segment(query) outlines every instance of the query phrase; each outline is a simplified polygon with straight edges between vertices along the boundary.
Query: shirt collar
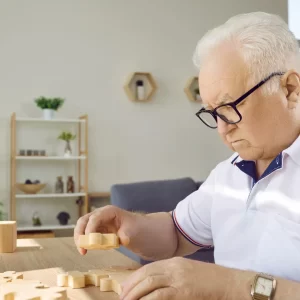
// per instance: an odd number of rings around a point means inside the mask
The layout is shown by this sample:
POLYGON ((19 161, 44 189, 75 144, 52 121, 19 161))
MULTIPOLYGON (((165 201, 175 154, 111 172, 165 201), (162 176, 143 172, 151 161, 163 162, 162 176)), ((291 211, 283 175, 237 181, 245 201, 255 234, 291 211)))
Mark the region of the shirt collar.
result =
POLYGON ((289 155, 296 164, 300 165, 300 135, 293 143, 293 144, 283 151, 283 153, 289 155))
MULTIPOLYGON (((283 155, 283 156, 288 155, 292 158, 292 160, 299 165, 300 165, 300 135, 292 144, 291 146, 290 146, 286 149, 282 151, 283 155)), ((236 153, 236 154, 232 156, 231 164, 235 164, 244 160, 236 153)))

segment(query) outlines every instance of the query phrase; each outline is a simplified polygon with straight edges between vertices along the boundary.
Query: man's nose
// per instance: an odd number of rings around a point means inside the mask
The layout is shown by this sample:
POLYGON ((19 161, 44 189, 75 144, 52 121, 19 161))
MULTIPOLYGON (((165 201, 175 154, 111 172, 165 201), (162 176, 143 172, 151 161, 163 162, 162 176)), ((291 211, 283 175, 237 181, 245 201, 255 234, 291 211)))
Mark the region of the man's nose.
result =
POLYGON ((222 135, 226 134, 230 129, 233 125, 234 124, 229 124, 224 121, 219 117, 217 117, 217 125, 218 133, 222 135))

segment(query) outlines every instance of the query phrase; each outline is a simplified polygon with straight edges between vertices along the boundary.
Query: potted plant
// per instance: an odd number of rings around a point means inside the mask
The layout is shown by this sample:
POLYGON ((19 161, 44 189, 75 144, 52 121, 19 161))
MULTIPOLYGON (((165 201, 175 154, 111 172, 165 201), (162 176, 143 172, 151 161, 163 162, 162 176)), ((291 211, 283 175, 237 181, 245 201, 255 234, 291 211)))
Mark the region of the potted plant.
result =
POLYGON ((0 202, 0 221, 4 221, 7 220, 7 214, 5 213, 4 212, 2 208, 3 208, 3 204, 4 203, 0 202))
POLYGON ((65 141, 66 143, 64 155, 65 157, 69 157, 72 153, 71 144, 70 146, 70 141, 75 139, 76 137, 76 135, 73 135, 71 132, 65 131, 58 136, 58 139, 65 141))
POLYGON ((54 112, 58 110, 63 104, 65 100, 61 98, 55 97, 57 98, 47 98, 43 96, 40 97, 36 99, 35 100, 36 105, 43 110, 43 116, 45 120, 49 120, 53 119, 54 115, 54 112))

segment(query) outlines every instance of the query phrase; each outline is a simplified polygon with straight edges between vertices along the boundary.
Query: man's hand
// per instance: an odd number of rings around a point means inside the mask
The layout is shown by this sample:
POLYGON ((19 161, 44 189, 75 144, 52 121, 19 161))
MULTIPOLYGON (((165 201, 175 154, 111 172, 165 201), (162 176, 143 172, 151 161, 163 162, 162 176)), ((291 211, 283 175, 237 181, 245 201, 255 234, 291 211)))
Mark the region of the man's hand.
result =
POLYGON ((121 296, 121 300, 180 300, 184 299, 195 300, 202 300, 227 299, 226 293, 229 285, 230 275, 229 269, 210 264, 179 257, 156 262, 144 266, 131 275, 122 285, 123 289, 121 296))
POLYGON ((126 211, 114 206, 109 205, 102 208, 97 209, 90 213, 85 215, 78 220, 74 232, 74 240, 79 252, 83 255, 86 254, 87 250, 83 249, 78 246, 79 235, 89 234, 94 232, 105 233, 115 233, 119 236, 121 244, 125 246, 130 246, 131 238, 136 234, 137 224, 135 218, 135 214, 126 211))

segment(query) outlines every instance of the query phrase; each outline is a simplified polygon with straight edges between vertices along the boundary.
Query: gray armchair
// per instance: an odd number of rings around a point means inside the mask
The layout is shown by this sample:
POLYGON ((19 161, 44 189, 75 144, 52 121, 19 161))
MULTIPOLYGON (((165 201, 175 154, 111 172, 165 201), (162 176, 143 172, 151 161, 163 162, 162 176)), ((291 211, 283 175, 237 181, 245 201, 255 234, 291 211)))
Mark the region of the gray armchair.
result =
MULTIPOLYGON (((163 212, 168 212, 174 209, 178 203, 187 196, 198 189, 201 183, 197 183, 190 178, 181 178, 181 179, 140 182, 126 184, 117 184, 112 186, 111 191, 111 204, 129 211, 141 211, 146 213, 163 212)), ((187 256, 187 258, 214 263, 213 249, 202 249, 191 255, 187 256)), ((119 251, 136 261, 142 264, 149 263, 142 259, 124 247, 120 247, 119 251)))

